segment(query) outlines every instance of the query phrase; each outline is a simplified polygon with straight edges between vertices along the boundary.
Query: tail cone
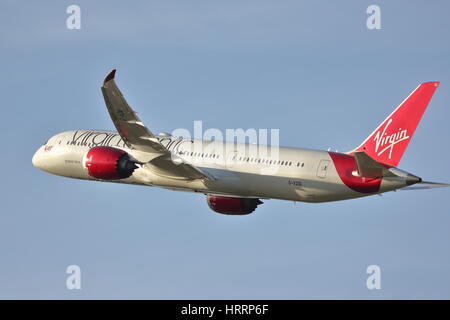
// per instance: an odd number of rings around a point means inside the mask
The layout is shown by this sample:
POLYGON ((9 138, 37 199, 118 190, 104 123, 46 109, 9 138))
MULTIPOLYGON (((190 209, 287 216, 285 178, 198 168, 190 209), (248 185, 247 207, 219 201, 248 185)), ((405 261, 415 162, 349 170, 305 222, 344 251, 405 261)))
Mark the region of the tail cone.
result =
POLYGON ((418 183, 419 183, 423 180, 421 178, 411 174, 408 174, 406 178, 406 185, 408 186, 418 183))

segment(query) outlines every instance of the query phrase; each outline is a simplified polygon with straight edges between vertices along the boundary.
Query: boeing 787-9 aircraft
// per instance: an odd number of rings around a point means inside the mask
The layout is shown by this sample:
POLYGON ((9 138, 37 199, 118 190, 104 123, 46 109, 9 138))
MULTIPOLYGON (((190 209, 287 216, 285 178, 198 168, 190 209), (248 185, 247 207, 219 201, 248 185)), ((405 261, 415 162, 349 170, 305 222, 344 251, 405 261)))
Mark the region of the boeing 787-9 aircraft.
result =
POLYGON ((77 130, 60 133, 52 137, 36 151, 32 160, 34 166, 52 174, 79 179, 116 182, 161 187, 178 191, 187 191, 205 194, 207 202, 211 209, 222 214, 242 215, 251 213, 262 203, 261 199, 278 199, 303 202, 327 202, 369 196, 399 189, 422 189, 449 186, 443 183, 425 182, 420 178, 397 167, 427 106, 440 82, 423 82, 354 150, 344 153, 316 150, 250 144, 175 137, 168 134, 154 135, 142 122, 126 101, 115 82, 115 70, 111 70, 101 88, 108 111, 118 132, 91 130, 77 130))

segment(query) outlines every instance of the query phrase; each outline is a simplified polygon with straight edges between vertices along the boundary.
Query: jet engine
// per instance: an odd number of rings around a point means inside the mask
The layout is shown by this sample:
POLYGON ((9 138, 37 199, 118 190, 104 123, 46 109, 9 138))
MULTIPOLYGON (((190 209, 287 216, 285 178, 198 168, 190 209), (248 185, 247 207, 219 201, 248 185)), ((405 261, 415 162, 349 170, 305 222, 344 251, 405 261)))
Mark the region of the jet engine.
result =
POLYGON ((128 153, 120 149, 106 146, 96 146, 89 150, 83 159, 83 166, 88 170, 88 174, 92 177, 103 180, 117 180, 130 177, 135 169, 139 167, 135 164, 139 163, 131 157, 128 153))
POLYGON ((207 195, 207 202, 210 208, 214 211, 222 214, 233 215, 244 215, 252 213, 256 208, 259 205, 263 203, 261 200, 253 198, 242 198, 221 196, 207 195))

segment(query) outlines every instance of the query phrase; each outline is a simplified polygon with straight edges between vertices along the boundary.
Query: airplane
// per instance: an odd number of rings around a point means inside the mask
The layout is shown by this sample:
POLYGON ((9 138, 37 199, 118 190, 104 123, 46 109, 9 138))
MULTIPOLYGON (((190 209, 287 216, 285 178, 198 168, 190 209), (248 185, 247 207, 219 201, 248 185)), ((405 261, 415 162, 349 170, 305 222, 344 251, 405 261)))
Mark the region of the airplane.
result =
POLYGON ((177 191, 186 191, 205 194, 208 206, 216 212, 228 215, 244 215, 252 213, 266 199, 278 199, 299 202, 318 203, 350 199, 380 194, 401 189, 425 189, 450 186, 448 184, 422 181, 419 177, 397 167, 428 104, 440 82, 426 82, 421 84, 355 149, 344 153, 307 149, 238 143, 234 141, 215 141, 178 137, 165 133, 155 135, 147 128, 127 102, 115 82, 116 69, 113 69, 106 77, 101 88, 107 109, 117 132, 97 130, 74 130, 56 134, 37 150, 32 159, 33 166, 49 173, 70 178, 160 187, 177 191))

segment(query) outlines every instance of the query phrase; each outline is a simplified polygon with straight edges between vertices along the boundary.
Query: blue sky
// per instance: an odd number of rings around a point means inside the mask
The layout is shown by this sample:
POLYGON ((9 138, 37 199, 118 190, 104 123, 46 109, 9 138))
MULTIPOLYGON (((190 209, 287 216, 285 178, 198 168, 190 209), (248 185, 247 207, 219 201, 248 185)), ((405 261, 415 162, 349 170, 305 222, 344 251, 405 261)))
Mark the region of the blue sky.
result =
POLYGON ((449 190, 405 191, 335 203, 307 204, 268 199, 252 216, 230 217, 211 212, 203 196, 152 188, 72 180, 47 174, 33 167, 30 160, 35 150, 53 134, 70 129, 113 129, 100 92, 101 81, 110 69, 117 68, 117 81, 127 99, 154 133, 192 127, 194 120, 202 120, 205 128, 279 128, 281 145, 346 151, 356 146, 422 81, 442 81, 399 167, 429 180, 450 182, 448 159, 450 83, 449 3, 445 1, 258 1, 134 1, 132 6, 121 1, 2 1, 0 13, 2 113, 2 169, 0 229, 0 298, 65 298, 209 299, 398 298, 450 298, 450 230, 449 190), (67 290, 65 269, 74 263, 82 269, 82 290, 67 290), (381 266, 382 290, 366 289, 366 267, 373 264, 381 266), (81 7, 81 30, 66 29, 66 7, 74 3, 81 7), (382 30, 368 30, 366 8, 373 3, 381 7, 382 30))

